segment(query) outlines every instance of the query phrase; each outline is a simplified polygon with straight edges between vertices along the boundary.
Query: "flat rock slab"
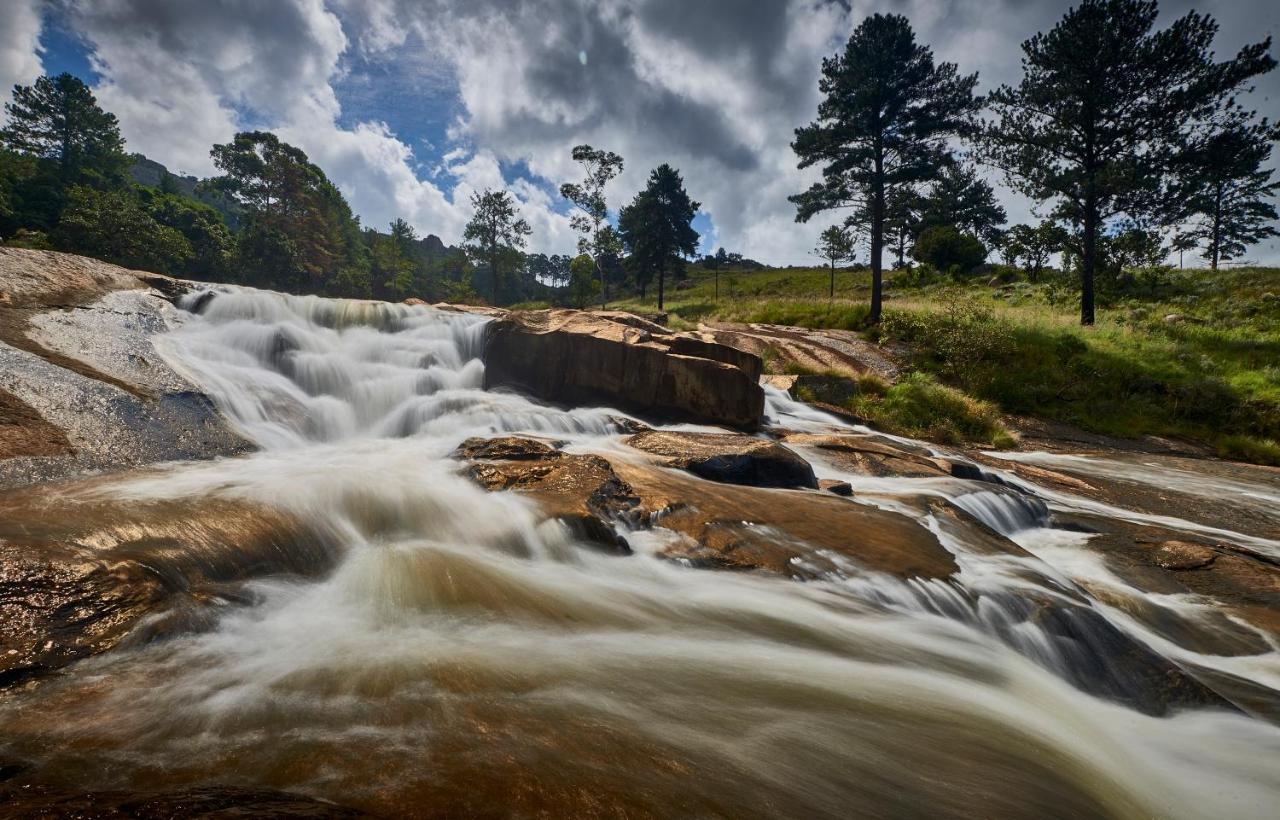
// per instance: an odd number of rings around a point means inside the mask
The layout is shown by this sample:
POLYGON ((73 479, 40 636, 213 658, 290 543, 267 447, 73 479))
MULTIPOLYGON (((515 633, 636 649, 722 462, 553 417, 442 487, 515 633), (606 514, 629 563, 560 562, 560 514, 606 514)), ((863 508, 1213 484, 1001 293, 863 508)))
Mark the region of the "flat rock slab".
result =
POLYGON ((935 478, 953 475, 952 466, 949 461, 929 455, 926 451, 908 448, 879 437, 857 434, 823 434, 793 433, 784 437, 783 442, 794 446, 813 448, 820 451, 821 456, 840 469, 853 474, 875 477, 935 478))
POLYGON ((624 442, 633 448, 666 458, 665 465, 685 470, 707 480, 758 487, 817 488, 818 483, 808 462, 788 448, 775 442, 741 434, 725 433, 704 433, 650 430, 628 437, 624 442))
POLYGON ((246 502, 214 498, 174 501, 137 501, 112 497, 108 478, 27 488, 0 495, 0 687, 48 674, 76 660, 114 648, 148 618, 149 629, 158 633, 189 628, 210 596, 236 593, 228 585, 266 574, 319 575, 332 567, 338 558, 337 537, 283 512, 246 502))
POLYGON ((230 428, 201 390, 169 366, 157 344, 163 334, 190 318, 168 301, 168 295, 186 286, 181 281, 126 269, 74 255, 0 248, 0 299, 7 301, 0 313, 0 488, 65 478, 85 472, 124 469, 162 461, 209 458, 248 451, 252 446, 230 428))

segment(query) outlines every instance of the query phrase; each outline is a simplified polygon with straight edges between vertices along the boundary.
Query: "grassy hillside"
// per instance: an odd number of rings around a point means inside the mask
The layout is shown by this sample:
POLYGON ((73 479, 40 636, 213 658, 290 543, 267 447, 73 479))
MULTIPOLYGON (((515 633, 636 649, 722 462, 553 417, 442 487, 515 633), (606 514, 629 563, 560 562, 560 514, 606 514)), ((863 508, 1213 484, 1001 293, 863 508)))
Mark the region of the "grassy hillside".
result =
MULTIPOLYGON (((885 322, 871 337, 905 341, 911 349, 911 367, 1005 411, 1067 422, 1095 432, 1128 437, 1147 435, 1173 436, 1212 443, 1223 456, 1280 465, 1280 268, 1244 268, 1214 273, 1201 270, 1175 271, 1156 286, 1131 284, 1128 293, 1111 297, 1093 329, 1078 326, 1076 297, 1062 278, 1039 284, 1023 282, 993 286, 987 283, 911 285, 906 274, 889 274, 885 322)), ((838 271, 836 300, 827 300, 828 275, 825 269, 720 272, 720 299, 715 299, 713 273, 693 268, 689 278, 692 287, 670 291, 667 308, 675 324, 709 320, 776 323, 821 328, 862 329, 869 289, 869 273, 838 271)), ((630 300, 617 306, 642 313, 655 310, 654 300, 630 300)))

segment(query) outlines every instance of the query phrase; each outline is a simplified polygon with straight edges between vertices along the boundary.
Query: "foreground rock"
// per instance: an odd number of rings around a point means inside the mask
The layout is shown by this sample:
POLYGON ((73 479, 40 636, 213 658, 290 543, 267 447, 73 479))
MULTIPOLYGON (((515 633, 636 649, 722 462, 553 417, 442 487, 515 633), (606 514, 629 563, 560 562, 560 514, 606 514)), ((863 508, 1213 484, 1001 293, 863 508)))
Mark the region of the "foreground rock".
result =
POLYGON ((775 442, 740 434, 701 433, 648 430, 629 437, 626 442, 630 447, 667 458, 664 465, 686 470, 704 479, 728 483, 760 487, 803 488, 818 488, 818 483, 808 462, 789 449, 775 442))
POLYGON ((207 604, 239 598, 236 582, 269 574, 315 575, 329 569, 337 559, 336 538, 284 513, 246 502, 211 498, 194 501, 132 502, 113 498, 102 480, 8 492, 0 502, 0 687, 45 675, 81 658, 107 651, 126 640, 140 641, 213 623, 207 604))
POLYGON ((616 553, 630 554, 629 544, 614 528, 615 521, 633 519, 638 502, 628 485, 617 476, 609 462, 599 456, 566 454, 547 443, 522 438, 509 437, 497 439, 467 439, 454 455, 473 461, 467 472, 472 479, 490 491, 514 490, 535 500, 546 515, 567 525, 579 537, 616 553))
POLYGON ((617 521, 632 527, 660 526, 684 536, 666 550, 665 557, 702 567, 767 571, 789 577, 811 577, 834 568, 824 551, 841 556, 851 564, 904 577, 943 578, 956 572, 955 560, 930 532, 904 516, 855 503, 827 492, 791 491, 722 484, 654 466, 592 456, 568 455, 543 442, 512 437, 488 440, 471 438, 460 447, 457 456, 473 460, 468 473, 487 489, 520 491, 537 501, 547 516, 576 523, 593 541, 610 544, 617 521))
POLYGON ((81 792, 40 783, 19 773, 0 783, 0 818, 83 818, 87 820, 124 820, 129 817, 144 820, 169 820, 173 818, 266 818, 276 820, 311 818, 322 819, 367 817, 364 813, 300 795, 270 790, 223 787, 205 787, 155 793, 121 791, 81 792))
POLYGON ((763 410, 763 392, 758 383, 762 361, 755 355, 691 335, 677 333, 628 313, 558 310, 518 311, 494 320, 488 327, 485 345, 486 387, 504 386, 522 389, 541 399, 571 405, 602 403, 654 418, 720 424, 751 430, 760 423, 763 410))
POLYGON ((154 343, 156 337, 186 320, 186 314, 167 301, 186 287, 185 283, 68 254, 0 247, 0 487, 20 485, 94 471, 133 467, 168 460, 209 458, 248 450, 250 445, 229 429, 208 399, 184 377, 170 368, 154 343))

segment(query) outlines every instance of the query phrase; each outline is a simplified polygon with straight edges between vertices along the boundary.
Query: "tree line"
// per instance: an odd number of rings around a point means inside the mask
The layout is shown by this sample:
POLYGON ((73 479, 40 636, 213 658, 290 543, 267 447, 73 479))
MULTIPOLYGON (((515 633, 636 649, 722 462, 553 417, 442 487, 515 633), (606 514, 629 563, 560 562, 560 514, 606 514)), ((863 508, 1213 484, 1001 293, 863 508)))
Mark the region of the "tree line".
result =
MULTIPOLYGON (((1211 17, 1192 12, 1157 30, 1154 0, 1081 0, 1053 28, 1022 43, 1022 79, 980 96, 977 76, 936 61, 902 15, 872 14, 855 29, 842 51, 822 61, 817 118, 796 130, 792 146, 801 167, 818 169, 822 179, 792 198, 799 223, 831 211, 846 211, 844 220, 821 231, 814 253, 829 263, 834 297, 836 267, 867 246, 872 284, 870 322, 881 318, 886 251, 902 269, 909 255, 934 270, 965 272, 981 265, 993 249, 1035 281, 1056 254, 1079 275, 1082 323, 1094 322, 1096 281, 1128 267, 1159 264, 1170 250, 1199 250, 1214 268, 1277 232, 1271 198, 1280 186, 1266 166, 1280 129, 1238 102, 1253 80, 1275 68, 1268 38, 1218 62, 1211 49, 1218 29, 1211 17), (1043 221, 1004 229, 1007 216, 980 170, 985 166, 1038 205, 1043 221)), ((527 252, 530 227, 508 190, 475 192, 461 247, 453 248, 397 219, 384 231, 363 227, 338 189, 303 151, 264 131, 244 132, 210 150, 219 175, 185 188, 166 172, 154 186, 136 183, 117 122, 79 79, 64 73, 15 88, 0 135, 0 235, 7 244, 70 250, 130 266, 195 278, 338 296, 513 303, 538 299, 585 307, 626 293, 646 298, 655 284, 658 309, 663 310, 668 280, 681 277, 700 240, 692 223, 700 205, 688 195, 678 169, 659 164, 630 203, 611 212, 606 189, 625 167, 621 155, 584 144, 571 152, 583 176, 559 186, 578 237, 576 257, 527 252)), ((700 260, 706 269, 759 265, 722 249, 700 260)))
POLYGON ((1022 79, 982 97, 976 93, 977 74, 962 75, 955 64, 935 62, 930 48, 917 42, 909 21, 900 15, 872 14, 856 28, 843 51, 822 62, 818 118, 795 131, 793 146, 801 168, 819 168, 823 179, 792 198, 799 223, 831 210, 848 209, 848 218, 823 232, 816 253, 836 265, 863 236, 869 249, 872 284, 870 321, 877 322, 882 312, 884 253, 887 243, 902 265, 905 248, 940 265, 974 266, 993 248, 1027 264, 1035 277, 1055 252, 1079 272, 1082 324, 1095 322, 1095 279, 1108 260, 1162 261, 1164 233, 1173 234, 1173 249, 1199 249, 1213 268, 1277 232, 1271 199, 1280 184, 1265 167, 1280 129, 1238 101, 1253 80, 1275 68, 1269 38, 1241 49, 1232 59, 1216 61, 1212 48, 1218 26, 1210 16, 1191 12, 1158 30, 1155 0, 1081 0, 1049 32, 1039 33, 1022 43, 1022 79), (974 164, 995 168, 1012 188, 1048 211, 1042 224, 1000 229, 1006 218, 974 164))
POLYGON ((598 298, 604 306, 611 288, 646 294, 656 275, 661 303, 667 280, 697 248, 698 236, 690 225, 699 205, 687 196, 680 173, 665 163, 654 170, 646 186, 611 224, 604 189, 624 168, 621 156, 582 144, 572 154, 583 170, 583 180, 562 185, 561 192, 573 209, 570 225, 580 234, 577 258, 524 251, 531 230, 512 194, 501 189, 475 192, 461 248, 450 248, 435 236, 420 237, 404 219, 395 219, 385 232, 362 227, 340 191, 302 150, 265 131, 244 132, 210 150, 219 175, 183 189, 177 178, 164 171, 155 185, 140 185, 129 173, 141 158, 127 155, 116 117, 102 109, 84 82, 66 73, 15 87, 0 134, 0 235, 8 245, 73 251, 127 266, 205 280, 234 282, 292 292, 363 298, 482 301, 497 305, 530 300, 558 301, 583 308, 598 298))

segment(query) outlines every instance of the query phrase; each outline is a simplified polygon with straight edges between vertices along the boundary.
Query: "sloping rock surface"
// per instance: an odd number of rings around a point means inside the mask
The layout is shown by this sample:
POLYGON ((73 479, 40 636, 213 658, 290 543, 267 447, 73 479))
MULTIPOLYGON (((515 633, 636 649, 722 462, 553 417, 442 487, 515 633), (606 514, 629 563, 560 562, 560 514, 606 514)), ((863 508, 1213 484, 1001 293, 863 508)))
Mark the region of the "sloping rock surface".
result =
POLYGON ((704 479, 742 485, 764 487, 791 487, 818 488, 818 483, 808 462, 786 447, 775 442, 740 434, 683 432, 648 430, 629 437, 626 442, 630 447, 667 458, 665 465, 686 470, 704 479))
POLYGON ((143 639, 136 629, 147 617, 151 635, 198 627, 206 603, 240 595, 233 583, 269 574, 314 575, 328 570, 338 558, 336 538, 281 511, 245 502, 212 498, 190 501, 129 501, 111 496, 102 478, 81 482, 11 491, 0 498, 0 687, 50 673, 78 659, 108 650, 129 637, 143 639))
POLYGON ((694 336, 679 334, 630 314, 553 309, 536 311, 515 311, 490 323, 485 342, 486 387, 507 386, 524 390, 541 399, 566 404, 602 403, 654 418, 721 424, 751 430, 759 424, 763 410, 763 392, 758 383, 762 362, 755 355, 694 336))
POLYGON ((68 254, 0 247, 0 487, 21 485, 95 471, 124 468, 171 460, 208 458, 247 451, 250 445, 230 430, 206 396, 167 364, 154 339, 187 319, 168 299, 186 289, 188 283, 68 254))

